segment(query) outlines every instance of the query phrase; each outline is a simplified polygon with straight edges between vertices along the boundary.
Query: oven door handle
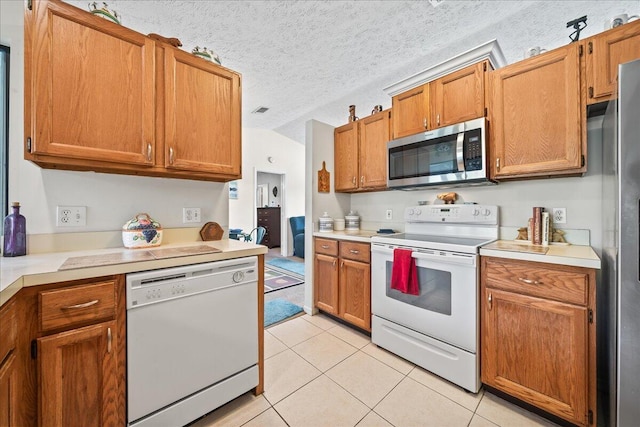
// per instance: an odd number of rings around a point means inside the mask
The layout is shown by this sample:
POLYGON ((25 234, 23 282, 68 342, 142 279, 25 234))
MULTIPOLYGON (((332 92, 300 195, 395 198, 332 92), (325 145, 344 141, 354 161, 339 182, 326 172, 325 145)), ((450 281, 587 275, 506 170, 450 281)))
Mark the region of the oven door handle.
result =
MULTIPOLYGON (((412 257, 418 260, 427 260, 464 265, 468 265, 472 266, 476 264, 476 255, 468 254, 449 253, 439 254, 432 254, 413 249, 412 257)), ((371 246, 371 251, 387 255, 391 255, 391 260, 393 259, 392 255, 395 248, 394 247, 375 245, 375 244, 371 246)), ((405 249, 412 249, 410 248, 402 247, 405 249)), ((439 252, 441 251, 434 250, 434 252, 439 252)))

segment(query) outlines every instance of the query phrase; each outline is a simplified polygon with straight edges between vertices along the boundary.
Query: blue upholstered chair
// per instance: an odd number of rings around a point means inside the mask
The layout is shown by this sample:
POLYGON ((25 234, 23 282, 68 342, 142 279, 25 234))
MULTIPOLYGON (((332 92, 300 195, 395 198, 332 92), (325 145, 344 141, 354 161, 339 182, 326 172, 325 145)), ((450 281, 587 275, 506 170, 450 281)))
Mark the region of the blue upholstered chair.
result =
POLYGON ((304 228, 305 224, 305 216, 298 216, 296 217, 290 217, 289 219, 293 237, 294 247, 293 255, 304 259, 304 250, 305 252, 304 244, 304 240, 305 232, 304 228))

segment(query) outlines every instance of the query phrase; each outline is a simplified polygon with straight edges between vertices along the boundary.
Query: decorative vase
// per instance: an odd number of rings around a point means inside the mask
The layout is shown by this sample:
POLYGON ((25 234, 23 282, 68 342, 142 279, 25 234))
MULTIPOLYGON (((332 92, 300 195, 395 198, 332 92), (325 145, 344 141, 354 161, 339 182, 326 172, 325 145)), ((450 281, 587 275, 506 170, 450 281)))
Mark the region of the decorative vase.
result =
POLYGON ((221 61, 218 55, 213 51, 205 47, 201 48, 197 46, 192 50, 192 54, 193 54, 206 60, 217 63, 219 65, 221 65, 221 61))
POLYGON ((26 220, 24 216, 19 213, 20 206, 19 202, 12 202, 12 213, 6 216, 4 220, 4 233, 3 256, 10 257, 22 256, 26 255, 26 220))
POLYGON ((89 11, 93 14, 100 17, 108 20, 116 24, 121 25, 120 18, 121 18, 118 12, 110 10, 106 2, 103 2, 103 7, 98 10, 98 2, 89 3, 89 11))

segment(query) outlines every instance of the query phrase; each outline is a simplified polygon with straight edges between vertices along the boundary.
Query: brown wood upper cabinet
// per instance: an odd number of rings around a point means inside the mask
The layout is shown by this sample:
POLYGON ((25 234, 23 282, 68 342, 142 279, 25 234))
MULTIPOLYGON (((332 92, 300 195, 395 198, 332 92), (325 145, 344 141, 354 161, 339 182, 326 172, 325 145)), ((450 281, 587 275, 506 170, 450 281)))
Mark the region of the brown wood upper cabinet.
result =
POLYGON ((596 354, 595 271, 591 269, 499 258, 481 257, 481 340, 482 382, 579 426, 596 425, 596 354))
POLYGON ((386 188, 387 178, 387 170, 386 166, 387 156, 386 144, 390 139, 391 110, 385 110, 336 128, 334 132, 334 152, 335 172, 334 187, 336 192, 351 192, 386 188))
POLYGON ((587 104, 591 104, 608 100, 613 98, 617 81, 618 65, 640 58, 640 21, 635 21, 598 34, 585 40, 586 52, 586 70, 587 104))
POLYGON ((482 61, 446 75, 438 79, 392 97, 393 125, 393 139, 398 138, 484 116, 485 112, 485 92, 487 73, 489 66, 488 61, 482 61))
POLYGON ((241 177, 240 102, 240 75, 232 71, 150 38, 127 28, 97 17, 88 12, 57 0, 33 0, 31 10, 25 8, 25 158, 43 167, 220 181, 226 181, 241 177))
POLYGON ((586 171, 586 133, 585 104, 581 86, 580 46, 577 42, 491 72, 490 80, 490 153, 492 178, 526 177, 571 174, 579 174, 586 171))

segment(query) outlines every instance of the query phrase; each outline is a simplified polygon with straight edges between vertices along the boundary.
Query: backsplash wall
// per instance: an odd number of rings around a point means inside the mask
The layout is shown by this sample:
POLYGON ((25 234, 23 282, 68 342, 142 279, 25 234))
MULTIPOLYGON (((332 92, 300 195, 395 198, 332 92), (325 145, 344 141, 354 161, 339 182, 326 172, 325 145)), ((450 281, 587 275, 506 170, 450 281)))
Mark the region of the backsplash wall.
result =
MULTIPOLYGON (((418 201, 438 202, 436 195, 443 192, 455 191, 459 197, 457 203, 472 202, 499 206, 500 227, 522 227, 526 225, 533 206, 554 207, 563 207, 567 209, 567 223, 558 225, 558 228, 591 230, 591 244, 599 254, 601 247, 602 218, 601 211, 602 188, 602 116, 588 119, 588 172, 582 177, 578 177, 539 179, 503 182, 494 186, 474 187, 463 187, 454 189, 401 191, 397 190, 371 193, 352 194, 350 208, 356 210, 361 217, 361 229, 393 228, 403 230, 404 225, 403 214, 405 207, 418 205, 418 201), (393 209, 393 220, 385 220, 386 209, 393 209)), ((515 238, 515 236, 501 236, 505 238, 515 238)))

